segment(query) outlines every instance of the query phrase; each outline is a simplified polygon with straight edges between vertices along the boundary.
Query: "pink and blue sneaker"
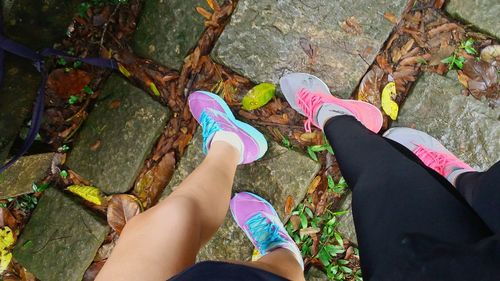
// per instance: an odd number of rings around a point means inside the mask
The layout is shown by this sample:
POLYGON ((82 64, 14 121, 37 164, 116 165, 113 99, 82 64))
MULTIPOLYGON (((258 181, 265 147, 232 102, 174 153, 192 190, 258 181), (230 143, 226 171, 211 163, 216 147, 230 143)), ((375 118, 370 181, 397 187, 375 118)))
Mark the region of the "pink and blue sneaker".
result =
POLYGON ((311 124, 323 130, 320 118, 324 115, 327 120, 327 116, 347 115, 351 115, 361 122, 365 127, 377 134, 383 125, 383 118, 380 110, 373 105, 362 101, 344 99, 340 99, 333 96, 325 83, 317 77, 313 75, 305 73, 291 73, 283 76, 280 80, 280 88, 291 107, 301 114, 307 117, 305 124, 306 131, 311 131, 311 124))
POLYGON ((233 217, 236 222, 259 251, 261 255, 265 255, 273 250, 280 248, 284 248, 290 250, 294 255, 300 266, 304 268, 301 253, 294 241, 289 235, 275 210, 269 202, 257 195, 247 192, 239 192, 233 197, 230 203, 230 209, 233 217))
POLYGON ((448 150, 436 139, 424 132, 410 128, 400 127, 398 128, 392 128, 385 132, 383 136, 401 144, 410 150, 428 167, 437 172, 444 177, 455 186, 455 179, 461 174, 467 172, 475 171, 474 169, 454 155, 448 150))
POLYGON ((236 119, 225 101, 217 95, 204 91, 197 91, 190 94, 188 102, 191 112, 202 128, 203 142, 203 152, 207 154, 213 137, 218 131, 223 131, 235 133, 240 139, 243 146, 240 164, 245 164, 253 162, 261 158, 266 152, 268 148, 266 139, 260 132, 250 125, 236 119))

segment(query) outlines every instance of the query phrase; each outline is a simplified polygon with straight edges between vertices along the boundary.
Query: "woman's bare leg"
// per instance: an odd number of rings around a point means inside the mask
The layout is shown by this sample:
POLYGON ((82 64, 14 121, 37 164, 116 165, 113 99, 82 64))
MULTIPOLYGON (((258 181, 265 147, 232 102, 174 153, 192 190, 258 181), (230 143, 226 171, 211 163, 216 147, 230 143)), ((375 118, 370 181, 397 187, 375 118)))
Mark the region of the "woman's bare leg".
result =
POLYGON ((171 195, 154 207, 135 217, 126 225, 112 254, 95 280, 166 280, 194 264, 196 256, 201 246, 209 240, 223 222, 228 210, 235 170, 240 159, 240 153, 232 146, 224 142, 213 142, 208 154, 200 166, 187 177, 171 195))

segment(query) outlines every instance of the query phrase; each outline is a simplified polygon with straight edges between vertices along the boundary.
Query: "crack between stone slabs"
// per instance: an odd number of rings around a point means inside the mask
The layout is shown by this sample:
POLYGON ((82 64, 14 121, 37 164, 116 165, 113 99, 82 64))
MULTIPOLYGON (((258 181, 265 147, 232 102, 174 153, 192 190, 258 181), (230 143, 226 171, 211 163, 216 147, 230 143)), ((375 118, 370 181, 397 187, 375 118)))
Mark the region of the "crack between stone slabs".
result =
MULTIPOLYGON (((382 52, 386 47, 389 40, 395 33, 401 24, 403 24, 404 20, 404 16, 409 13, 412 9, 416 0, 409 0, 406 6, 403 11, 402 15, 399 21, 396 25, 393 26, 392 30, 385 40, 384 42, 377 52, 374 58, 374 59, 365 72, 358 81, 355 88, 351 93, 350 98, 354 100, 359 90, 359 87, 363 79, 376 63, 376 60, 377 56, 381 54, 382 52)), ((368 63, 358 52, 358 55, 364 62, 368 64, 368 63)), ((420 75, 421 70, 419 68, 419 74, 417 75, 420 75)))

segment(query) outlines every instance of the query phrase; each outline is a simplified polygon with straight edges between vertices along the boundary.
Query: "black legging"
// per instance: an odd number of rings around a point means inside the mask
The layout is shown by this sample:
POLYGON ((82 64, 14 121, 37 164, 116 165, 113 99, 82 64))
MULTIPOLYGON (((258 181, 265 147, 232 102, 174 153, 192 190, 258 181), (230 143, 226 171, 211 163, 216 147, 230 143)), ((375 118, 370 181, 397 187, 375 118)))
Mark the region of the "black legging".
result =
POLYGON ((400 144, 373 133, 351 116, 338 116, 329 120, 325 126, 324 131, 335 152, 341 171, 353 193, 352 205, 354 221, 360 249, 362 273, 366 280, 500 280, 500 185, 500 162, 484 173, 467 173, 458 178, 458 188, 465 197, 460 194, 446 179, 427 167, 410 151, 400 144))

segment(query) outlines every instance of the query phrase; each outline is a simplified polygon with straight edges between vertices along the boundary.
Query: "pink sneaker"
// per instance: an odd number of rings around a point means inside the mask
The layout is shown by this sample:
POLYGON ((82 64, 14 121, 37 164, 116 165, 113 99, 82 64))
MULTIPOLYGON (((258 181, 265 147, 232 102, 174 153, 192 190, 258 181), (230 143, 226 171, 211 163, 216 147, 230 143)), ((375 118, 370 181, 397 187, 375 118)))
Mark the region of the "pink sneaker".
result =
POLYGON ((384 137, 395 141, 401 144, 410 150, 428 167, 437 172, 444 177, 455 186, 455 180, 457 176, 465 172, 475 171, 473 168, 459 159, 449 151, 436 139, 424 132, 409 128, 402 128, 392 128, 384 133, 384 137))
POLYGON ((244 164, 253 162, 259 159, 264 155, 268 148, 266 139, 260 132, 250 125, 237 120, 223 99, 212 93, 204 91, 197 91, 190 94, 188 101, 190 109, 194 117, 202 127, 203 132, 203 152, 207 154, 212 139, 216 132, 221 131, 226 131, 235 133, 242 140, 243 147, 241 163, 244 164))
POLYGON ((321 124, 318 123, 318 114, 321 108, 326 105, 334 105, 334 107, 340 109, 340 111, 333 110, 333 115, 345 114, 349 114, 353 116, 367 128, 373 132, 378 133, 382 127, 383 121, 382 114, 378 108, 368 103, 360 101, 340 99, 332 96, 327 85, 317 77, 306 73, 292 73, 284 76, 280 79, 280 86, 283 93, 292 108, 308 118, 305 124, 306 131, 311 131, 311 124, 321 129, 321 124))
POLYGON ((284 248, 290 250, 294 255, 301 267, 304 268, 303 260, 300 251, 291 237, 290 237, 272 205, 264 199, 254 194, 247 192, 242 192, 236 194, 232 199, 230 203, 230 209, 233 217, 237 224, 244 232, 261 254, 264 255, 278 248, 284 248))

